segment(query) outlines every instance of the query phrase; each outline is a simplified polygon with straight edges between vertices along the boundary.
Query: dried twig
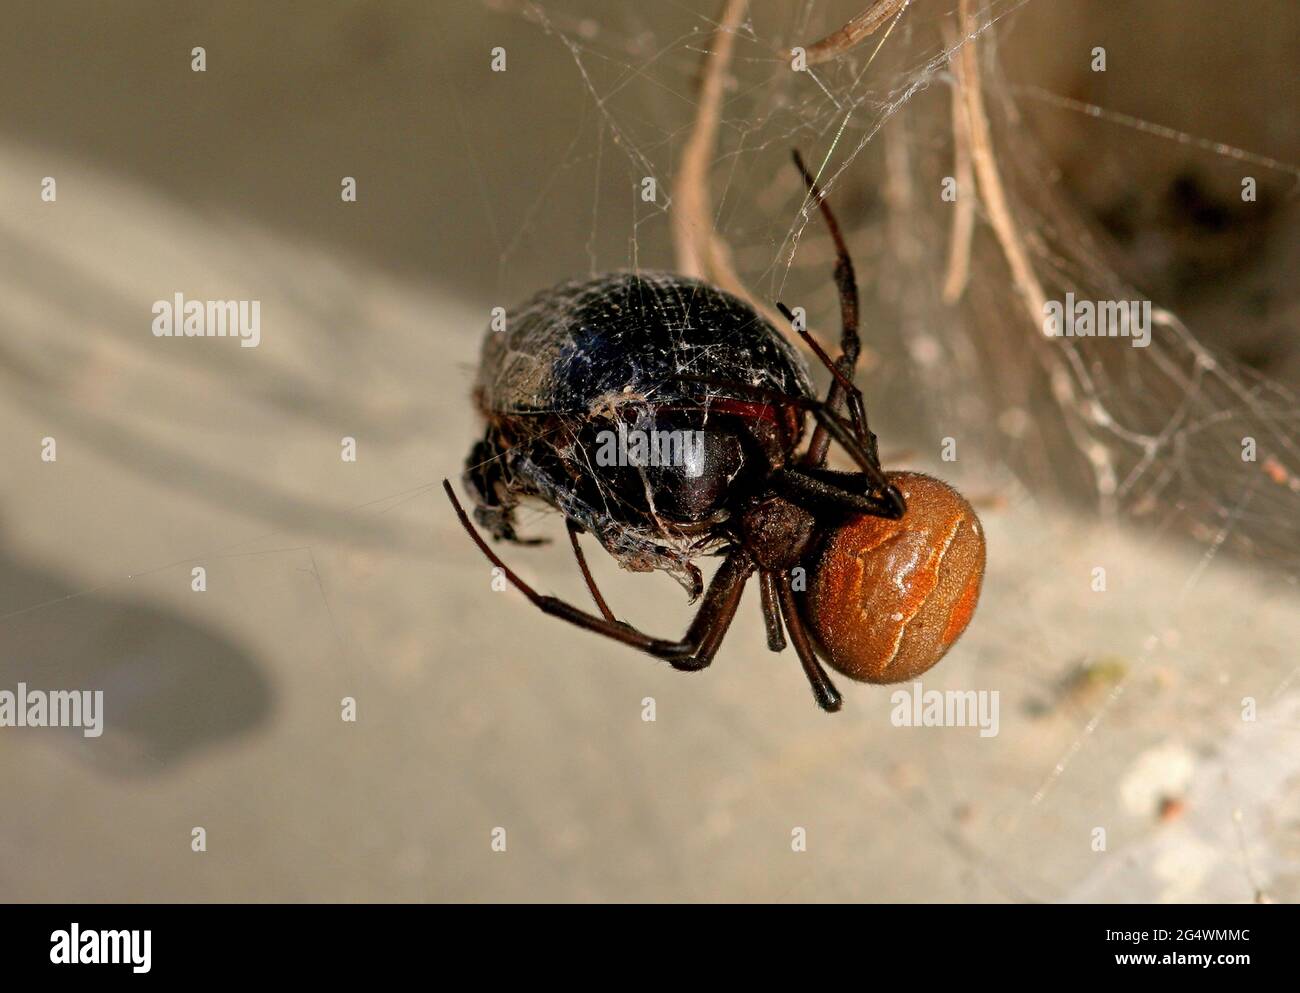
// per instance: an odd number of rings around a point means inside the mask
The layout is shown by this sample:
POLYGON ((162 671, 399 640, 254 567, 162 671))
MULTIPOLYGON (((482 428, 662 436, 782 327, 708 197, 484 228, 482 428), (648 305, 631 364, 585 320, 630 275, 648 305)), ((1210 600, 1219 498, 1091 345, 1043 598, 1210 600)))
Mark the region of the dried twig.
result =
MULTIPOLYGON (((673 187, 672 227, 678 270, 686 275, 707 280, 745 301, 777 328, 786 329, 787 323, 782 315, 750 292, 734 268, 730 247, 714 228, 712 199, 710 193, 709 167, 715 152, 725 77, 731 60, 735 37, 747 8, 748 0, 726 0, 709 53, 706 57, 696 118, 680 159, 673 187)), ((829 347, 826 338, 810 329, 809 333, 824 347, 829 347)))
POLYGON ((748 0, 726 0, 710 50, 705 60, 697 114, 689 137, 683 149, 674 182, 672 197, 672 227, 678 267, 683 274, 704 279, 708 274, 713 235, 712 208, 708 171, 714 152, 721 114, 722 95, 726 71, 730 63, 736 33, 747 8, 748 0))
POLYGON ((971 245, 974 227, 976 199, 970 152, 969 120, 965 107, 965 82, 956 33, 946 20, 943 25, 946 45, 950 53, 949 62, 954 78, 952 100, 952 121, 954 148, 954 178, 957 190, 946 271, 942 292, 944 302, 950 305, 956 302, 964 292, 969 277, 971 245))
MULTIPOLYGON (((975 41, 979 29, 970 0, 959 0, 959 18, 965 41, 959 49, 965 106, 968 121, 971 158, 982 202, 1032 326, 1041 330, 1045 309, 1046 296, 1031 262, 1007 199, 994 152, 991 129, 984 105, 975 41)), ((1097 480, 1098 492, 1109 502, 1114 495, 1115 473, 1112 458, 1104 446, 1093 443, 1077 419, 1081 417, 1077 395, 1067 362, 1083 382, 1087 382, 1088 374, 1074 350, 1039 349, 1049 368, 1049 381, 1054 397, 1066 415, 1065 423, 1076 443, 1086 456, 1097 480)))
POLYGON ((877 0, 837 30, 811 45, 805 47, 806 63, 811 66, 831 60, 852 49, 872 34, 883 24, 907 7, 912 0, 877 0))
POLYGON ((977 27, 970 0, 960 0, 959 8, 962 27, 966 40, 957 52, 967 123, 969 130, 970 154, 987 214, 1011 271, 1014 283, 1029 312, 1031 323, 1040 327, 1044 311, 1045 294, 1030 261, 1008 203, 996 161, 991 132, 983 101, 978 61, 974 39, 977 27))

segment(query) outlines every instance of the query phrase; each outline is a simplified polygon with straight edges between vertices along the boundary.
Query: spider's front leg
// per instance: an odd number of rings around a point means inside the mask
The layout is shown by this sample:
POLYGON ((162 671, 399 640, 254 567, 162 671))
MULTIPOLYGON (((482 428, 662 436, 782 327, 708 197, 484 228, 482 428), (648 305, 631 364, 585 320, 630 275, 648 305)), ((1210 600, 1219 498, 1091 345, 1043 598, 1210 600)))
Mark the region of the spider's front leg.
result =
POLYGON ((444 489, 461 524, 479 549, 510 583, 543 612, 670 662, 676 668, 693 672, 710 664, 734 617, 746 582, 755 569, 754 560, 744 549, 736 548, 728 554, 710 583, 701 605, 683 638, 675 641, 653 637, 626 623, 589 613, 559 598, 539 593, 513 572, 491 548, 473 526, 448 481, 443 480, 444 489))

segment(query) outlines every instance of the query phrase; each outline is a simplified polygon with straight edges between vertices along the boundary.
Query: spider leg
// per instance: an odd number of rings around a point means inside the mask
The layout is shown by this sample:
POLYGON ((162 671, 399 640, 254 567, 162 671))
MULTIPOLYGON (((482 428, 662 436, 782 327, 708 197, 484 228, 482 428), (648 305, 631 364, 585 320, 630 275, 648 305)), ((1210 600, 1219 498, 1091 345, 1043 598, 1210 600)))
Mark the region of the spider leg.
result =
POLYGON ((512 451, 509 458, 515 488, 539 498, 561 511, 565 518, 572 521, 601 544, 610 555, 621 561, 631 558, 674 576, 687 591, 693 603, 703 591, 703 580, 697 567, 681 557, 666 554, 659 546, 602 515, 601 508, 588 501, 569 484, 563 465, 556 464, 551 453, 537 447, 529 447, 512 451))
POLYGON ((781 652, 787 646, 779 611, 778 595, 775 575, 769 571, 761 571, 760 578, 761 608, 767 635, 768 647, 775 652, 781 652))
POLYGON ((852 493, 863 494, 870 492, 870 482, 864 473, 820 467, 800 465, 791 469, 800 475, 852 493))
POLYGON ((812 410, 820 425, 845 451, 859 466, 872 482, 873 487, 881 489, 882 497, 896 513, 885 516, 902 517, 906 510, 905 502, 900 491, 893 484, 888 482, 875 456, 873 442, 868 451, 854 435, 851 428, 842 418, 822 406, 812 410))
POLYGON ((609 608, 592 575, 578 540, 580 529, 571 519, 566 518, 566 525, 574 555, 580 570, 596 605, 607 621, 617 622, 617 619, 609 608))
POLYGON ((792 642, 798 655, 818 706, 828 712, 838 711, 842 705, 842 698, 817 657, 797 610, 789 575, 782 573, 777 584, 782 614, 792 642))
POLYGON ((865 514, 893 519, 901 517, 904 509, 895 498, 896 490, 886 490, 881 498, 855 492, 805 473, 799 467, 776 470, 769 478, 771 485, 786 498, 810 510, 865 514))
MULTIPOLYGON (((709 377, 683 374, 674 378, 680 381, 723 387, 737 393, 743 393, 776 406, 796 406, 810 412, 829 437, 837 442, 858 465, 874 489, 880 491, 881 497, 892 512, 882 516, 901 517, 906 509, 905 501, 896 487, 887 480, 875 454, 874 438, 869 440, 869 447, 865 447, 855 436, 851 425, 822 402, 811 398, 782 393, 771 389, 709 377)), ((812 470, 823 471, 820 466, 807 466, 812 470)))
MULTIPOLYGON (((831 359, 817 341, 806 329, 797 323, 794 315, 783 302, 778 301, 776 305, 778 309, 826 368, 847 396, 850 419, 856 434, 860 437, 867 435, 865 406, 861 391, 847 376, 841 366, 831 359)), ((831 402, 836 398, 831 393, 826 402, 834 409, 837 405, 831 402)))
MULTIPOLYGON (((852 383, 861 348, 858 328, 860 303, 855 271, 845 240, 824 192, 806 167, 798 151, 793 150, 793 159, 808 189, 809 198, 816 202, 836 248, 836 264, 833 276, 839 292, 841 312, 841 354, 831 371, 838 371, 829 390, 826 403, 835 412, 848 397, 848 407, 858 436, 874 453, 875 444, 867 426, 865 407, 861 392, 852 383)), ((811 465, 824 465, 831 440, 819 422, 803 461, 811 465)), ((830 359, 818 346, 814 350, 825 363, 830 359)), ((804 332, 800 332, 807 342, 812 339, 804 332)))
POLYGON ((743 585, 755 568, 752 560, 744 549, 736 549, 727 556, 715 575, 685 636, 677 641, 662 639, 645 634, 629 624, 593 615, 557 597, 540 594, 509 568, 484 540, 471 523, 448 481, 444 479, 443 486, 461 524, 482 553, 532 604, 545 613, 670 662, 674 668, 691 671, 708 666, 735 612, 743 585))
MULTIPOLYGON (((727 556, 710 586, 709 593, 721 582, 722 593, 718 599, 718 604, 699 640, 699 646, 692 659, 693 668, 703 668, 711 664, 736 614, 747 581, 755 567, 748 553, 737 550, 727 556)), ((706 604, 702 604, 699 612, 703 613, 706 604)))

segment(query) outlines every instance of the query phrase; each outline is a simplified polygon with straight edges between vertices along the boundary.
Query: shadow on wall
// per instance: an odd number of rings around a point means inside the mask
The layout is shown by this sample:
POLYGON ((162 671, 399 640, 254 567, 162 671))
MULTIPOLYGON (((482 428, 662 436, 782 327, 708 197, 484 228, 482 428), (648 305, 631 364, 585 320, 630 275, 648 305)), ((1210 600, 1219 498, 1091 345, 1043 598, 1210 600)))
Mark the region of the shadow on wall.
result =
POLYGON ((253 658, 230 640, 169 610, 93 594, 80 595, 60 580, 0 551, 0 601, 15 611, 0 619, 0 690, 17 693, 20 681, 30 690, 103 690, 103 732, 99 737, 87 738, 79 728, 7 730, 9 734, 39 734, 76 754, 77 758, 111 775, 134 776, 160 772, 207 748, 252 731, 266 722, 274 706, 273 688, 253 658))

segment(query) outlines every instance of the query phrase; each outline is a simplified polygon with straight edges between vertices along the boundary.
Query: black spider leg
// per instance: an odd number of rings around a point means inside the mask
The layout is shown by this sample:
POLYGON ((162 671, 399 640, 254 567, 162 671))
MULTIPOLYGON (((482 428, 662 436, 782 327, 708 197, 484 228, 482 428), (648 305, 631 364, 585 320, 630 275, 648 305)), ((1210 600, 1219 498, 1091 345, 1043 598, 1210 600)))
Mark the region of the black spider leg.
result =
POLYGON ((770 651, 781 652, 786 646, 786 641, 780 616, 775 574, 770 571, 761 571, 760 578, 761 607, 770 651))
POLYGON ((794 599, 792 582, 788 575, 766 570, 760 573, 760 588, 762 596, 762 611, 770 649, 775 652, 783 651, 786 645, 782 617, 790 631, 790 636, 817 704, 825 711, 836 712, 842 707, 842 698, 819 660, 800 616, 794 599))
POLYGON ((826 712, 837 712, 842 707, 842 697, 817 657, 798 611, 789 574, 782 573, 777 579, 777 590, 784 621, 817 703, 826 712))
MULTIPOLYGON (((878 462, 856 437, 851 425, 822 402, 811 398, 782 393, 776 390, 704 376, 680 375, 677 380, 724 388, 734 393, 743 393, 776 407, 793 406, 809 411, 829 436, 839 444, 860 468, 878 496, 866 496, 828 484, 818 490, 818 495, 823 501, 834 498, 840 500, 842 508, 894 519, 901 518, 907 509, 901 492, 887 480, 878 462)), ((815 482, 824 471, 820 466, 788 466, 772 474, 773 485, 786 485, 790 480, 801 477, 815 482)))
POLYGON ((703 600, 684 637, 677 641, 655 638, 624 622, 614 621, 588 613, 557 597, 540 594, 512 571, 484 540, 470 521, 448 481, 444 479, 443 486, 461 524, 482 553, 534 605, 545 613, 667 661, 676 669, 691 671, 702 669, 711 662, 735 614, 743 587, 755 568, 752 559, 744 549, 736 548, 727 555, 710 583, 703 600))
MULTIPOLYGON (((847 379, 839 364, 831 359, 806 329, 798 324, 794 315, 784 303, 778 301, 777 308, 832 375, 833 381, 832 390, 836 385, 847 395, 850 420, 855 436, 868 441, 870 450, 875 458, 875 436, 868 430, 864 402, 861 392, 851 380, 847 379)), ((828 396, 826 402, 831 409, 835 409, 835 395, 832 391, 828 396)), ((826 457, 824 452, 820 462, 808 462, 808 455, 805 455, 805 464, 823 465, 826 457)), ((814 450, 810 442, 809 455, 814 450)))
MULTIPOLYGON (((755 564, 747 551, 737 548, 729 552, 710 584, 710 591, 721 582, 723 590, 719 597, 716 611, 704 630, 693 659, 694 668, 703 668, 711 664, 736 615, 745 585, 755 569, 755 564)), ((702 603, 700 613, 705 609, 702 603)))
MULTIPOLYGON (((876 442, 867 425, 865 406, 861 392, 853 383, 854 373, 860 353, 860 338, 858 329, 860 304, 855 269, 839 224, 822 189, 808 170, 796 148, 793 152, 793 159, 808 189, 809 198, 816 201, 836 249, 835 283, 839 292, 841 311, 841 356, 834 364, 804 329, 795 328, 835 376, 825 402, 836 412, 847 397, 850 414, 858 437, 875 458, 876 442)), ((823 466, 829 450, 830 437, 819 422, 804 458, 805 464, 823 466)), ((792 316, 782 308, 788 321, 792 316)))
MULTIPOLYGON (((825 481, 805 472, 801 467, 775 470, 769 477, 768 483, 784 497, 820 516, 827 513, 864 514, 896 519, 902 515, 890 492, 878 497, 858 493, 832 482, 825 481)), ((863 474, 856 474, 859 481, 864 479, 863 474)))
POLYGON ((865 493, 870 491, 871 483, 864 473, 845 470, 832 469, 827 467, 805 466, 798 466, 800 475, 816 480, 853 493, 865 493))

